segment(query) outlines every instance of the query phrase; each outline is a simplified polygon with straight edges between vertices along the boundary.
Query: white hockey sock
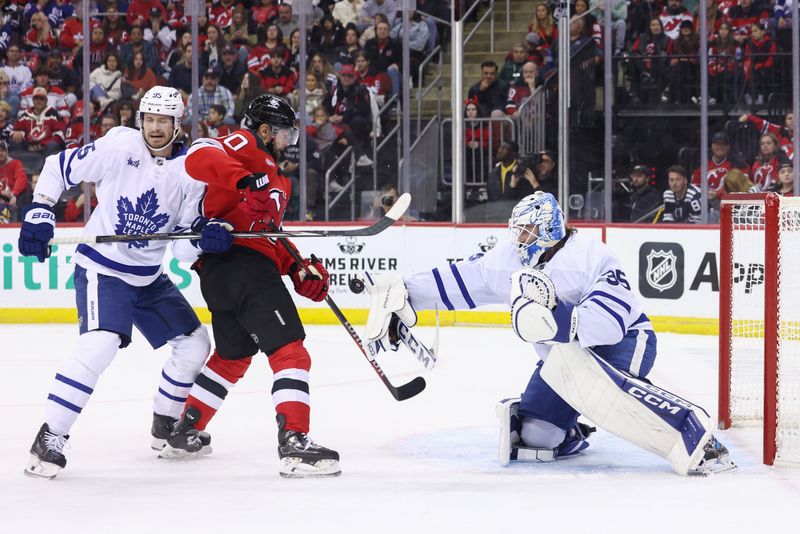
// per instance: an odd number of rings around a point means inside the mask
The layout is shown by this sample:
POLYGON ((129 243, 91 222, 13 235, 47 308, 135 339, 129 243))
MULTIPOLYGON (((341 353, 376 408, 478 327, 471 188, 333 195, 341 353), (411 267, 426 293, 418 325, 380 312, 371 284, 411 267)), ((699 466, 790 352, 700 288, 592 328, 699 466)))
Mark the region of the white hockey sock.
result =
POLYGON ((61 365, 49 390, 45 411, 45 419, 51 431, 57 434, 67 434, 89 399, 100 375, 107 367, 116 355, 120 342, 119 334, 98 330, 88 332, 80 336, 71 358, 61 365))
POLYGON ((196 378, 204 364, 212 346, 205 326, 200 326, 188 336, 184 335, 174 338, 168 342, 172 348, 172 354, 163 367, 158 390, 154 396, 154 412, 158 414, 178 418, 181 414, 189 392, 196 378))

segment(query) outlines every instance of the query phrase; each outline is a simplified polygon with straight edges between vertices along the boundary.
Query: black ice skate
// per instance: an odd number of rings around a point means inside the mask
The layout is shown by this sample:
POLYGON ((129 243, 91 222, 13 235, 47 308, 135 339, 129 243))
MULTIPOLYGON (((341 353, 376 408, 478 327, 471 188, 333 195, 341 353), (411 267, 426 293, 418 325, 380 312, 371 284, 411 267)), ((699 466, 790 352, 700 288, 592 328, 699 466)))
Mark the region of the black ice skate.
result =
POLYGON ((51 432, 47 423, 44 423, 40 429, 30 449, 31 457, 29 462, 24 471, 27 476, 38 477, 50 479, 55 477, 61 469, 65 467, 67 462, 66 457, 61 453, 67 442, 69 436, 55 434, 51 432))
POLYGON ((321 446, 312 441, 306 434, 292 430, 284 430, 285 424, 285 418, 282 414, 278 414, 277 419, 279 427, 278 436, 278 453, 281 460, 280 476, 288 478, 324 477, 341 475, 341 471, 339 467, 339 456, 338 452, 321 446))
POLYGON ((162 451, 167 445, 167 440, 169 437, 178 421, 178 419, 169 416, 153 413, 153 421, 151 429, 151 434, 153 438, 151 444, 151 448, 156 451, 162 451))
MULTIPOLYGON (((181 419, 174 424, 174 427, 166 439, 167 444, 161 451, 158 458, 171 459, 175 459, 206 455, 212 452, 210 435, 206 432, 198 430, 195 425, 200 417, 200 411, 193 407, 189 407, 186 411, 181 419)), ((155 435, 155 417, 153 430, 155 435)))
POLYGON ((690 470, 690 474, 709 475, 731 470, 737 467, 734 462, 730 459, 728 449, 723 445, 713 436, 706 442, 703 448, 704 454, 696 468, 690 470))

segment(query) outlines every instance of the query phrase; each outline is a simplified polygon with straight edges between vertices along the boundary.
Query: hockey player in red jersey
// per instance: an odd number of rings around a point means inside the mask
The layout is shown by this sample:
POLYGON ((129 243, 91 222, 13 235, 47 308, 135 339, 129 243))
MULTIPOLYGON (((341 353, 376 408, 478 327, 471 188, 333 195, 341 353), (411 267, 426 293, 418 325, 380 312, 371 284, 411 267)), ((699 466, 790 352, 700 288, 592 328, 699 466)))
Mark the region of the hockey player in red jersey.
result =
MULTIPOLYGON (((338 452, 317 445, 308 438, 310 413, 309 384, 310 357, 303 345, 305 334, 296 308, 280 276, 291 275, 296 293, 315 301, 322 301, 328 293, 328 273, 318 260, 304 260, 300 266, 287 251, 284 244, 266 239, 236 239, 229 250, 202 255, 196 265, 204 297, 211 313, 216 349, 190 390, 183 416, 169 440, 170 452, 194 452, 201 448, 198 435, 220 407, 229 390, 244 375, 254 354, 261 350, 267 355, 273 374, 272 398, 277 413, 280 473, 284 477, 334 476, 340 474, 338 452)), ((186 170, 193 178, 209 184, 204 203, 204 215, 209 218, 224 219, 238 231, 270 230, 280 228, 292 184, 281 174, 276 162, 277 153, 296 142, 300 132, 294 126, 295 112, 286 102, 273 95, 260 95, 253 100, 245 114, 245 129, 217 139, 200 139, 193 144, 186 159, 186 170)))

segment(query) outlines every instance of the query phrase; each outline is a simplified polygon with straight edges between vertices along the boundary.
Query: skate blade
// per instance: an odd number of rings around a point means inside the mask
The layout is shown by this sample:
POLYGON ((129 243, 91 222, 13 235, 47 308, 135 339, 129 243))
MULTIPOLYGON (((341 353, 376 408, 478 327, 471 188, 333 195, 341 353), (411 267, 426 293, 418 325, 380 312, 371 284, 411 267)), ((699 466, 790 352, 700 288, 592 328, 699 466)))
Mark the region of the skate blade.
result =
POLYGON ((155 451, 162 451, 167 445, 167 439, 153 438, 152 442, 151 443, 151 449, 155 451))
POLYGON ((340 475, 341 471, 338 461, 334 460, 320 460, 313 464, 304 463, 300 458, 282 458, 282 463, 279 473, 281 477, 288 478, 314 478, 335 477, 340 475))
POLYGON ((201 449, 195 452, 189 452, 182 449, 174 448, 167 444, 158 454, 158 459, 176 460, 191 459, 209 455, 214 451, 210 445, 202 447, 201 449))
POLYGON ((24 471, 24 475, 34 478, 39 478, 51 480, 54 479, 62 468, 58 465, 46 462, 43 462, 31 454, 31 458, 24 471))
POLYGON ((719 459, 713 462, 707 462, 695 471, 689 475, 706 477, 711 476, 736 469, 737 465, 727 457, 723 459, 719 459))

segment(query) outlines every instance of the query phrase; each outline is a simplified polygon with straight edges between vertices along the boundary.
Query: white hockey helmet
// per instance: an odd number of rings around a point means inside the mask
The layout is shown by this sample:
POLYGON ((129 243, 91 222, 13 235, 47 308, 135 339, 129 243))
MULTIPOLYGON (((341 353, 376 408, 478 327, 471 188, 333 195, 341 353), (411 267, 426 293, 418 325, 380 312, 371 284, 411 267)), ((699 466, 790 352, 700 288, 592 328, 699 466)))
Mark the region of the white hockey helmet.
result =
POLYGON ((170 142, 171 144, 181 133, 181 123, 183 119, 185 108, 184 102, 179 90, 173 88, 162 86, 154 86, 140 99, 138 111, 136 115, 136 125, 141 131, 143 124, 143 117, 145 113, 151 113, 173 117, 174 121, 174 126, 173 137, 170 142))
POLYGON ((509 229, 516 245, 521 263, 527 266, 535 266, 543 253, 555 245, 566 236, 566 231, 563 212, 552 194, 539 191, 525 197, 513 208, 509 223, 509 229))

